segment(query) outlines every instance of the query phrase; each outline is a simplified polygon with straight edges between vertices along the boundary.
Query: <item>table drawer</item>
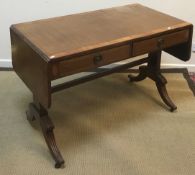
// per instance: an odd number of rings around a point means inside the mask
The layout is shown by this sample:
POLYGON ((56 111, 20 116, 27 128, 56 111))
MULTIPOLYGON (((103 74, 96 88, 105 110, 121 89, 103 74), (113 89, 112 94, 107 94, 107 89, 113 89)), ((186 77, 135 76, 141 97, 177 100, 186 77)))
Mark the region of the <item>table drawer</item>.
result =
POLYGON ((187 30, 184 30, 168 34, 167 34, 157 37, 152 38, 139 41, 135 41, 133 44, 133 56, 136 56, 147 53, 157 50, 161 50, 172 46, 175 45, 188 41, 189 37, 189 30, 185 29, 187 30))
POLYGON ((56 79, 65 76, 70 75, 76 73, 87 71, 91 69, 99 67, 105 65, 115 62, 123 60, 128 58, 131 57, 131 49, 130 44, 122 46, 94 53, 79 57, 72 58, 68 60, 66 60, 56 63, 52 66, 52 79, 56 79))

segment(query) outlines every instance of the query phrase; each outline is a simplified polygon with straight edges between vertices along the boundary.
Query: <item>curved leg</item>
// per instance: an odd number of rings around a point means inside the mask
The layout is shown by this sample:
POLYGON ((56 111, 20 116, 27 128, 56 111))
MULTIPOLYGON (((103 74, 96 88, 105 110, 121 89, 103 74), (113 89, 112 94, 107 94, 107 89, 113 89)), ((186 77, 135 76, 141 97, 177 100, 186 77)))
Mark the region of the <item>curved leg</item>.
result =
POLYGON ((45 116, 40 117, 40 122, 44 137, 51 154, 55 161, 56 162, 55 167, 56 168, 60 168, 64 163, 64 161, 60 152, 56 144, 56 143, 53 131, 54 127, 54 126, 51 120, 48 115, 43 115, 45 116))
POLYGON ((140 66, 139 69, 139 74, 137 76, 129 75, 128 76, 130 82, 135 82, 144 80, 147 76, 147 66, 140 66))
POLYGON ((166 88, 166 84, 167 82, 165 78, 162 75, 160 71, 161 55, 161 51, 160 50, 150 53, 149 54, 149 60, 147 66, 140 66, 139 68, 139 72, 138 76, 134 76, 128 75, 130 82, 139 81, 143 80, 147 77, 155 81, 158 91, 162 99, 166 105, 170 107, 170 111, 173 111, 177 109, 176 105, 174 104, 168 95, 166 88))
POLYGON ((56 144, 56 143, 53 131, 54 127, 54 126, 51 120, 48 115, 46 108, 45 110, 39 103, 39 106, 35 105, 34 103, 30 103, 29 108, 29 109, 26 114, 27 114, 27 119, 30 121, 32 121, 36 119, 40 121, 40 123, 44 137, 51 154, 55 161, 56 162, 55 167, 55 168, 59 168, 63 166, 64 165, 64 161, 58 148, 56 144))
POLYGON ((170 107, 170 111, 172 112, 177 109, 177 107, 172 101, 167 92, 166 88, 166 84, 167 82, 165 78, 161 75, 157 76, 158 81, 157 79, 156 84, 156 85, 159 93, 162 99, 166 105, 170 107))

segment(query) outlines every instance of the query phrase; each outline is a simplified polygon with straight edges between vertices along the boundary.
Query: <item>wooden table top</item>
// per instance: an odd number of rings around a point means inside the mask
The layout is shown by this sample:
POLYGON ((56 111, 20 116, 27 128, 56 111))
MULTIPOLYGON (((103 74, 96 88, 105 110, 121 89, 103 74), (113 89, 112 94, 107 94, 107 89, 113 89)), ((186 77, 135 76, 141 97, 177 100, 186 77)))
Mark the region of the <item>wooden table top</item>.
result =
POLYGON ((125 42, 148 36, 169 30, 174 30, 191 24, 186 22, 143 6, 139 4, 133 4, 124 6, 89 12, 72 15, 41 20, 17 24, 11 26, 11 30, 13 30, 17 33, 39 53, 44 55, 49 60, 65 57, 69 57, 80 53, 99 48, 103 48, 110 45, 114 45, 125 42))

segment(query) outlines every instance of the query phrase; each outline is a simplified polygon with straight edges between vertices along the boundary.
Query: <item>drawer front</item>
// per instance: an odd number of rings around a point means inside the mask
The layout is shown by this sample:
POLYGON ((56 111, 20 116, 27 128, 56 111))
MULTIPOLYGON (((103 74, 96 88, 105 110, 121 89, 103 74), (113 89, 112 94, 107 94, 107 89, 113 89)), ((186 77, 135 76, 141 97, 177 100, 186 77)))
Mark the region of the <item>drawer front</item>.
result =
POLYGON ((56 79, 65 76, 70 75, 76 73, 87 71, 91 69, 99 67, 105 65, 115 62, 130 58, 128 57, 131 57, 131 49, 130 44, 127 45, 121 46, 114 48, 87 55, 79 57, 76 57, 69 60, 65 60, 54 64, 52 67, 52 79, 56 79))
POLYGON ((157 37, 152 38, 150 39, 146 39, 141 41, 137 41, 133 43, 133 56, 136 56, 147 53, 157 50, 161 50, 184 42, 187 42, 189 38, 189 30, 183 30, 181 31, 180 31, 164 35, 157 37))

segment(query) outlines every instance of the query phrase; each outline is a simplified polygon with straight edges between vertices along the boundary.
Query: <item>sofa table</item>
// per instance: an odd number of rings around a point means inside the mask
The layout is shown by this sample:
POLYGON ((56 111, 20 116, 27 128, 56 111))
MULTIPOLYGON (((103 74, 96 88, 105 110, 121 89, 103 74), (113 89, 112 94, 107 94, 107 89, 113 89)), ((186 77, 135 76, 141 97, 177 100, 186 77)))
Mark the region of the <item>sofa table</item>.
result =
POLYGON ((27 119, 30 121, 37 119, 40 123, 46 143, 55 161, 55 167, 58 168, 65 164, 63 158, 56 144, 53 132, 54 126, 48 115, 48 110, 51 106, 51 95, 56 92, 106 75, 140 65, 138 76, 129 75, 130 82, 144 80, 147 76, 154 81, 161 97, 165 104, 173 111, 177 108, 167 94, 166 85, 167 81, 162 75, 160 70, 161 56, 161 52, 164 51, 172 55, 181 60, 186 61, 190 59, 193 28, 192 24, 178 19, 138 4, 133 4, 124 6, 65 16, 12 25, 10 28, 12 51, 12 58, 14 70, 32 92, 33 94, 33 101, 29 106, 27 113, 27 119), (94 70, 99 67, 141 55, 148 54, 147 57, 128 62, 125 64, 98 72, 60 84, 52 86, 51 81, 74 74, 94 70))

